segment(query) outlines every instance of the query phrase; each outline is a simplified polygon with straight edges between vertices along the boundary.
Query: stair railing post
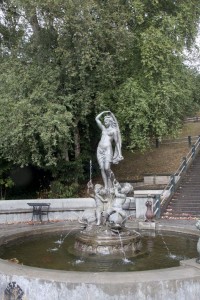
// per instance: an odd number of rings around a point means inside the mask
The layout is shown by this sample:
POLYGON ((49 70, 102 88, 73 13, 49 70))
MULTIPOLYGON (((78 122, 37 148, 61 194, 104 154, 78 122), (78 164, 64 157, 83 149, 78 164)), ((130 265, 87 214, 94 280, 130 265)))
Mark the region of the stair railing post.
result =
POLYGON ((187 162, 186 157, 183 157, 183 168, 184 166, 183 170, 186 171, 187 167, 187 162))
POLYGON ((175 174, 171 175, 171 180, 172 188, 172 192, 176 191, 175 190, 175 186, 176 184, 175 179, 175 175, 173 175, 175 174))
POLYGON ((195 157, 196 149, 194 144, 192 147, 192 157, 194 158, 195 157))
POLYGON ((197 148, 200 146, 200 134, 198 138, 198 142, 197 145, 198 143, 197 148))
POLYGON ((159 148, 159 139, 157 137, 155 141, 156 141, 156 148, 159 148))
POLYGON ((158 218, 160 218, 161 213, 160 204, 160 195, 155 195, 156 206, 156 210, 157 212, 155 217, 158 218))
POLYGON ((191 136, 188 136, 188 142, 189 148, 192 144, 192 140, 191 136))

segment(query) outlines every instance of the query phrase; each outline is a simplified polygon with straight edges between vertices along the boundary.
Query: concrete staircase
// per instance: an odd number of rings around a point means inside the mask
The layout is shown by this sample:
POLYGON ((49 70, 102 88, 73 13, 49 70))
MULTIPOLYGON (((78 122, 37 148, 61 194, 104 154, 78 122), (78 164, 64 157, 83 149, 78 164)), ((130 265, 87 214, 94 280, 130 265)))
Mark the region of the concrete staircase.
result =
POLYGON ((187 219, 200 218, 200 154, 198 154, 190 167, 183 178, 180 185, 178 189, 172 198, 167 208, 161 218, 170 219, 187 219))

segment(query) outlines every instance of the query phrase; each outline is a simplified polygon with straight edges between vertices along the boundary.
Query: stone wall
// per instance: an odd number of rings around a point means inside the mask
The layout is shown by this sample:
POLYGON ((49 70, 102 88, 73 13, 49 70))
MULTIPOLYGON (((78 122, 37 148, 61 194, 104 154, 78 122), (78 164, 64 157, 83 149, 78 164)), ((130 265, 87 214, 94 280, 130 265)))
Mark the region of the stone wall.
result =
MULTIPOLYGON (((31 221, 32 217, 32 208, 26 203, 50 203, 49 218, 50 221, 63 220, 77 220, 82 214, 85 209, 91 208, 95 208, 95 203, 94 199, 90 198, 70 198, 66 199, 39 199, 17 200, 4 200, 0 201, 0 224, 5 223, 26 222, 31 221)), ((44 221, 46 220, 46 216, 44 216, 44 221)), ((37 218, 33 219, 37 221, 37 218)))

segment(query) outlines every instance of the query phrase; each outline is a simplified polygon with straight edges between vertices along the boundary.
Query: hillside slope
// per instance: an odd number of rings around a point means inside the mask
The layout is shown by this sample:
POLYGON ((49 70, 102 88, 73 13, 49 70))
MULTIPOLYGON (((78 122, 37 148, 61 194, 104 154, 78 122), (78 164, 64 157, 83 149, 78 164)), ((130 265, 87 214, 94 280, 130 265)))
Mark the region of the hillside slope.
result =
MULTIPOLYGON (((116 177, 120 181, 132 181, 142 179, 144 174, 173 174, 178 168, 184 156, 190 151, 191 147, 189 147, 187 137, 192 135, 192 144, 200 134, 200 122, 196 122, 194 123, 185 123, 176 139, 171 139, 169 143, 161 144, 158 149, 152 144, 152 148, 143 153, 136 151, 133 153, 129 151, 123 151, 124 160, 117 165, 112 165, 112 169, 116 177), (184 143, 183 138, 186 138, 184 143)), ((99 177, 94 180, 98 181, 102 179, 99 177)))

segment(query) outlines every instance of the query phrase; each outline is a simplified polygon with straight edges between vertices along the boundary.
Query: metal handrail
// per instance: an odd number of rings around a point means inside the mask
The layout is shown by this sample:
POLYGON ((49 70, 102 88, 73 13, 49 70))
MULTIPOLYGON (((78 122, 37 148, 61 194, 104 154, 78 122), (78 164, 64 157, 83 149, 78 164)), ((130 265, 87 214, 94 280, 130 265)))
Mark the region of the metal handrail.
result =
POLYGON ((196 122, 200 121, 200 117, 198 116, 194 117, 187 117, 185 120, 185 122, 196 122))
POLYGON ((160 144, 164 145, 165 144, 169 144, 184 143, 189 143, 191 146, 191 144, 192 139, 198 138, 198 136, 186 136, 188 137, 184 137, 173 139, 162 139, 160 142, 160 144))
POLYGON ((168 195, 163 196, 166 191, 169 191, 171 195, 171 190, 174 189, 174 182, 172 182, 172 177, 176 178, 177 176, 178 180, 175 184, 176 184, 180 181, 183 171, 185 171, 185 170, 189 164, 195 156, 196 150, 199 148, 200 144, 200 137, 198 137, 195 143, 192 148, 189 152, 184 159, 184 160, 181 164, 177 170, 171 177, 168 183, 165 187, 160 195, 160 200, 162 197, 161 204, 160 202, 161 206, 162 206, 167 198, 170 196, 168 195))
POLYGON ((154 211, 154 216, 156 216, 159 210, 159 208, 156 208, 155 213, 154 211))

